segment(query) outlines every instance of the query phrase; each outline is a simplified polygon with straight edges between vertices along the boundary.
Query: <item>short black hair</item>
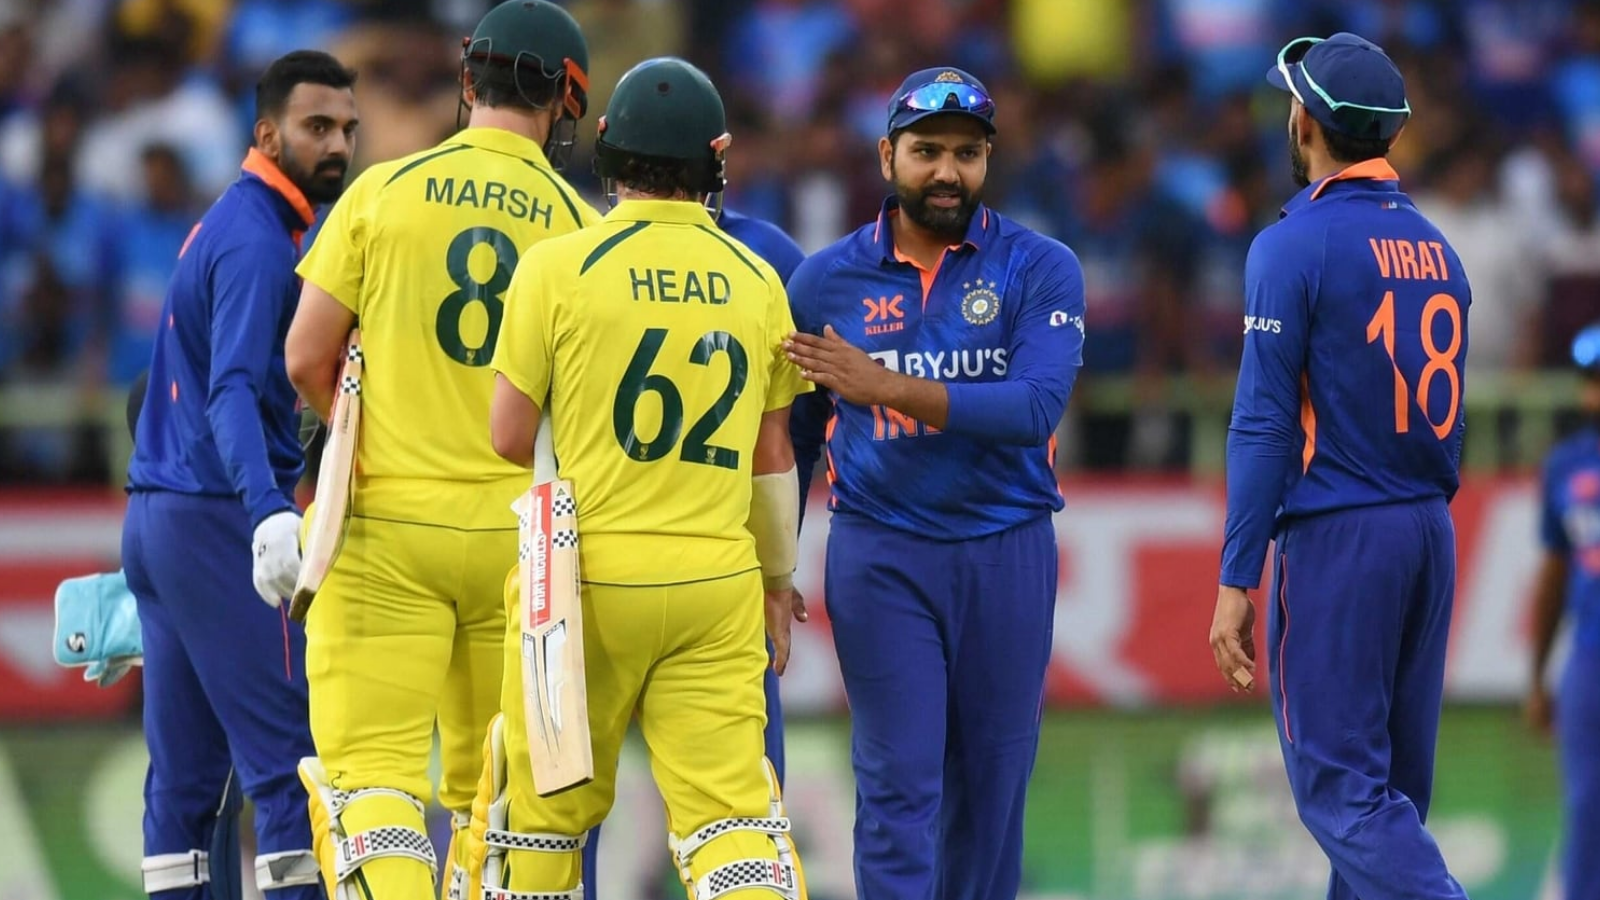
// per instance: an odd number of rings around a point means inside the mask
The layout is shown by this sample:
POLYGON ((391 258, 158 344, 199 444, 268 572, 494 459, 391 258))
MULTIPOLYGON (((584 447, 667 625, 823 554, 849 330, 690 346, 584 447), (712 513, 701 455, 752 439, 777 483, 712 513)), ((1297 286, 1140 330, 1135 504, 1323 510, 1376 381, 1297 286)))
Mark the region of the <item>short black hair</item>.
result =
POLYGON ((564 83, 564 76, 548 77, 535 65, 526 63, 516 67, 504 61, 469 57, 464 64, 471 77, 477 105, 490 108, 546 109, 555 101, 558 87, 564 83))
POLYGON ((295 50, 272 62, 258 80, 255 93, 255 111, 257 120, 281 117, 284 112, 288 98, 295 86, 305 83, 317 84, 339 89, 353 88, 357 77, 356 71, 342 65, 336 58, 322 51, 308 50, 295 50))
POLYGON ((1386 158, 1393 143, 1393 138, 1386 139, 1374 138, 1355 138, 1336 131, 1319 123, 1324 136, 1329 155, 1334 162, 1350 165, 1373 159, 1386 158))

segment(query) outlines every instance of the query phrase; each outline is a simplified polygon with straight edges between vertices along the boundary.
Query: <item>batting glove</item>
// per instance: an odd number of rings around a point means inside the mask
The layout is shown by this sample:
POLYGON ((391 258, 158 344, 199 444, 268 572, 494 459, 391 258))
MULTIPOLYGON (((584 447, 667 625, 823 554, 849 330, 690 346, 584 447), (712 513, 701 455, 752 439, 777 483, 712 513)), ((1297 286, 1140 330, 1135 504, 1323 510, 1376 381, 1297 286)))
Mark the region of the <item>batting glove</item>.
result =
POLYGON ((299 537, 301 517, 297 512, 286 510, 270 515, 255 528, 253 543, 253 583, 259 595, 270 607, 277 608, 282 600, 293 593, 298 577, 301 564, 299 537))

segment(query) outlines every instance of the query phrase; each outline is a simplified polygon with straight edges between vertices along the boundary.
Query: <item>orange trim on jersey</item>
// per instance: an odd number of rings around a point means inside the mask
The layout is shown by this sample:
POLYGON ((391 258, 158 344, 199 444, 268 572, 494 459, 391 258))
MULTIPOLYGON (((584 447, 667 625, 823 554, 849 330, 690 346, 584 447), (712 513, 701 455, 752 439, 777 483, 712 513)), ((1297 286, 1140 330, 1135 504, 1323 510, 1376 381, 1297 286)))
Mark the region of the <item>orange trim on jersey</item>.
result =
MULTIPOLYGON (((1047 445, 1047 457, 1049 466, 1052 473, 1054 472, 1056 460, 1058 440, 1055 434, 1052 434, 1048 440, 1047 445)), ((1058 495, 1063 496, 1059 479, 1057 479, 1055 483, 1058 495)))
POLYGON ((825 435, 824 452, 826 459, 826 476, 831 491, 836 479, 835 467, 831 451, 831 440, 838 423, 838 413, 836 407, 825 424, 825 435))
POLYGON ((910 264, 918 270, 922 289, 922 309, 925 310, 937 273, 942 265, 943 260, 951 248, 945 248, 941 253, 932 270, 927 269, 915 260, 904 254, 896 245, 894 251, 896 260, 902 262, 910 264))
POLYGON ((241 167, 243 171, 255 175, 286 199, 309 228, 315 221, 315 212, 303 193, 274 162, 253 146, 249 151, 241 167))
POLYGON ((1399 181, 1399 176, 1387 159, 1377 158, 1359 162, 1323 180, 1309 197, 1311 201, 1317 200, 1329 184, 1337 181, 1363 179, 1385 181, 1399 181))
POLYGON ((1305 436, 1302 454, 1303 473, 1308 471, 1315 454, 1316 444, 1316 416, 1310 400, 1308 376, 1302 372, 1301 385, 1301 425, 1305 436))

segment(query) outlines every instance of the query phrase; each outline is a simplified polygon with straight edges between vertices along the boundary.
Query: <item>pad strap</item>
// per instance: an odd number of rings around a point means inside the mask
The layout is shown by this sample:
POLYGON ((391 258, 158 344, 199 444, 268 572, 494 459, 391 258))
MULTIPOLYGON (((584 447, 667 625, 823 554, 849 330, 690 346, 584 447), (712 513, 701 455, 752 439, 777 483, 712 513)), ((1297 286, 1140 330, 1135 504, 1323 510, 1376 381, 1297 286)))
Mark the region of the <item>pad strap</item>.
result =
POLYGON ((261 855, 257 855, 255 864, 257 885, 260 890, 265 891, 298 886, 312 886, 320 883, 319 863, 311 850, 293 850, 261 855))
POLYGON ((184 853, 164 854, 142 858, 141 866, 143 888, 146 894, 199 886, 210 882, 209 856, 206 851, 192 850, 184 853))
POLYGON ((587 835, 573 836, 545 833, 519 833, 498 829, 490 829, 485 832, 484 842, 491 848, 510 850, 555 853, 569 853, 581 851, 587 842, 587 835))
POLYGON ((420 861, 436 872, 437 862, 432 842, 426 834, 406 826, 381 826, 354 834, 339 841, 335 869, 335 881, 341 882, 368 860, 386 857, 404 857, 420 861))
POLYGON ((522 892, 496 887, 485 887, 483 891, 483 900, 584 900, 584 889, 581 882, 570 891, 558 892, 522 892))
POLYGON ((695 883, 694 900, 712 900, 731 891, 753 888, 768 888, 778 892, 787 898, 798 897, 798 880, 794 867, 785 862, 769 859, 745 859, 730 862, 712 870, 695 883))
POLYGON ((740 831, 753 831, 775 836, 787 834, 791 831, 791 823, 787 817, 737 817, 714 821, 681 840, 669 838, 669 846, 678 856, 683 866, 687 867, 693 855, 704 845, 714 839, 728 833, 740 831))

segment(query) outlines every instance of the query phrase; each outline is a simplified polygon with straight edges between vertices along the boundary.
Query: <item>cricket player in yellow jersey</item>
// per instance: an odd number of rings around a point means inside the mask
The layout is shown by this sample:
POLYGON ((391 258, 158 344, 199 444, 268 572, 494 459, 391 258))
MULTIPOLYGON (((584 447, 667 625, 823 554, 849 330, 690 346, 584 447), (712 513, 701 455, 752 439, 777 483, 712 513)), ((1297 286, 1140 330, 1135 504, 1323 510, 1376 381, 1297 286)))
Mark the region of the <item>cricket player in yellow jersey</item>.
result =
MULTIPOLYGON (((804 896, 803 882, 775 778, 764 757, 764 615, 780 673, 787 660, 798 508, 797 481, 787 423, 792 400, 810 388, 780 349, 793 324, 781 279, 760 257, 719 230, 704 204, 723 187, 723 154, 729 140, 722 101, 707 76, 681 59, 665 58, 642 62, 621 79, 600 122, 596 169, 618 201, 601 225, 543 243, 523 257, 506 297, 506 316, 492 367, 498 372, 490 421, 495 451, 521 466, 533 465, 536 433, 547 409, 559 477, 571 482, 576 502, 587 700, 595 773, 592 782, 543 798, 532 784, 517 643, 508 641, 502 714, 490 731, 486 772, 473 813, 473 852, 497 854, 483 898, 582 898, 579 848, 613 804, 618 755, 636 710, 667 811, 674 860, 692 898, 804 896), (504 822, 488 821, 495 809, 507 811, 504 822)), ((506 592, 516 622, 517 582, 514 568, 506 592)))
MULTIPOLYGON (((360 325, 364 364, 361 430, 349 521, 342 548, 306 619, 311 728, 317 755, 303 764, 319 858, 331 896, 356 900, 428 900, 439 869, 424 827, 433 730, 438 723, 443 764, 439 800, 456 815, 456 835, 464 833, 481 766, 480 746, 499 701, 505 620, 501 594, 505 560, 516 556, 516 519, 509 505, 527 486, 526 471, 498 457, 489 442, 488 416, 494 380, 489 366, 501 328, 504 295, 519 258, 541 242, 600 220, 556 172, 551 157, 564 156, 586 107, 587 44, 570 15, 545 0, 512 0, 490 10, 464 45, 462 83, 468 126, 431 150, 371 167, 345 192, 298 270, 305 284, 285 349, 290 378, 310 406, 327 418, 351 325, 360 325)), ((464 885, 465 874, 446 866, 445 885, 464 885)))

